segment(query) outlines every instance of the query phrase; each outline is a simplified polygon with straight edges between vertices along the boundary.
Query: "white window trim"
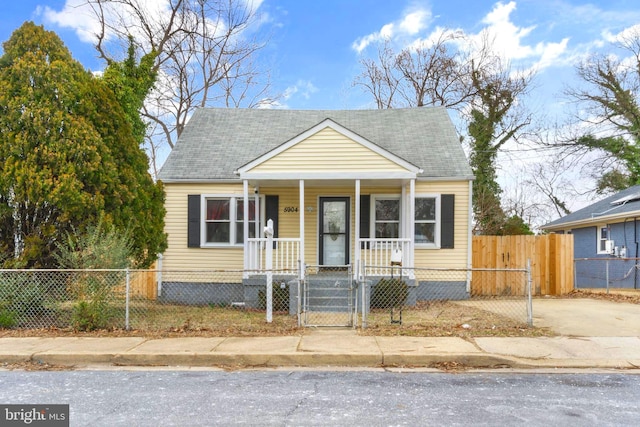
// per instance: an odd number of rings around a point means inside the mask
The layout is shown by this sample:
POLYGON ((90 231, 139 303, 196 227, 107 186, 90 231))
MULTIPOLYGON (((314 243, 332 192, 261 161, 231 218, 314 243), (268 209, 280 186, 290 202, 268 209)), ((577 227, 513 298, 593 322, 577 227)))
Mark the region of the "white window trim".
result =
MULTIPOLYGON (((434 237, 434 243, 420 243, 415 240, 415 229, 410 230, 416 248, 423 249, 441 249, 441 220, 442 222, 441 213, 441 194, 435 193, 415 193, 415 199, 428 198, 432 198, 436 200, 435 224, 434 237)), ((414 223, 420 223, 414 219, 414 223)))
POLYGON ((601 248, 601 242, 604 240, 609 240, 611 239, 610 230, 608 225, 600 225, 602 226, 597 226, 597 242, 596 240, 597 248, 597 254, 609 254, 606 250, 606 245, 605 243, 605 248, 603 251, 601 248), (602 238, 602 232, 603 228, 607 230, 607 238, 605 239, 602 238))
POLYGON ((402 200, 401 195, 397 194, 371 194, 370 213, 370 234, 371 238, 376 239, 376 200, 399 200, 399 218, 398 220, 399 226, 398 230, 400 239, 402 236, 403 216, 404 212, 402 200))
MULTIPOLYGON (((237 200, 241 200, 244 198, 243 194, 202 194, 201 197, 200 229, 201 233, 200 238, 202 248, 240 248, 244 247, 244 243, 230 243, 236 241, 236 222, 237 215, 236 210, 237 204, 237 200), (208 199, 235 199, 230 205, 230 228, 229 232, 231 240, 227 243, 217 242, 206 242, 206 212, 208 199)), ((265 199, 264 195, 259 195, 259 218, 260 224, 264 224, 265 206, 265 199)), ((255 195, 249 194, 249 201, 255 200, 255 195)), ((263 233, 262 227, 259 227, 260 238, 263 233)))

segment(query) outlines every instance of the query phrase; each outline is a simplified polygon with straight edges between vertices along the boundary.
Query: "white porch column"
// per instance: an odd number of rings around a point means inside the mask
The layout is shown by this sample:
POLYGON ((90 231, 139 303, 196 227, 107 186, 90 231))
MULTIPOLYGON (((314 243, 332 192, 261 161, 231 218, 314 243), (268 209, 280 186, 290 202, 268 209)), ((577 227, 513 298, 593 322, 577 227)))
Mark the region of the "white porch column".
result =
POLYGON ((409 256, 407 260, 409 264, 408 267, 415 268, 414 254, 415 252, 415 184, 416 180, 411 178, 410 182, 409 201, 409 224, 407 237, 410 238, 410 250, 409 256))
POLYGON ((410 208, 409 203, 407 199, 407 194, 406 183, 403 182, 401 185, 401 212, 404 217, 401 222, 401 226, 399 230, 399 238, 406 238, 408 235, 409 221, 408 216, 410 208))
POLYGON ((255 210, 254 214, 255 222, 254 224, 255 228, 255 233, 254 234, 255 238, 259 238, 260 236, 260 200, 259 193, 257 188, 256 186, 256 190, 254 192, 255 199, 254 206, 255 210))
POLYGON ((249 229, 249 220, 248 222, 249 214, 249 199, 248 184, 248 180, 244 179, 243 182, 243 216, 244 214, 243 231, 244 236, 243 239, 243 262, 244 268, 243 277, 248 279, 249 259, 249 247, 248 243, 249 229))
POLYGON ((300 236, 300 275, 304 280, 304 265, 305 261, 304 257, 305 249, 305 231, 304 227, 305 219, 305 203, 304 184, 304 180, 299 180, 299 204, 300 224, 299 228, 300 236))
POLYGON ((359 179, 356 179, 355 184, 355 218, 354 222, 355 226, 354 235, 354 250, 355 268, 353 273, 356 280, 359 276, 360 271, 360 246, 359 242, 360 236, 360 211, 361 207, 360 202, 360 198, 361 184, 359 179))

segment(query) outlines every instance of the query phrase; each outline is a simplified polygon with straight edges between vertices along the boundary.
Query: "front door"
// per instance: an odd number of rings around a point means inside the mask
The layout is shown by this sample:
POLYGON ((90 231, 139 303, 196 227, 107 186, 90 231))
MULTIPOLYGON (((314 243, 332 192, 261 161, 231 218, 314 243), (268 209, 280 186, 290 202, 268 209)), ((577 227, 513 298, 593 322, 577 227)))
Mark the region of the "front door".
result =
POLYGON ((349 264, 349 222, 350 217, 349 208, 350 205, 348 197, 320 197, 320 215, 319 234, 320 250, 319 265, 343 266, 349 264))

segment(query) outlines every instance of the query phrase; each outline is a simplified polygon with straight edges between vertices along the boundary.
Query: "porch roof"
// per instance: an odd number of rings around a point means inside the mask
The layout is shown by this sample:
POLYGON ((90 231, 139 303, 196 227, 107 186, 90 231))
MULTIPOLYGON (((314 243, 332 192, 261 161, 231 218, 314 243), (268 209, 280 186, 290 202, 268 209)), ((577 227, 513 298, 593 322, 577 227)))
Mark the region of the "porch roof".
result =
POLYGON ((168 182, 238 180, 237 169, 265 155, 308 131, 328 119, 371 143, 419 168, 418 177, 441 179, 472 179, 472 174, 454 127, 445 108, 438 107, 380 110, 272 110, 250 109, 200 109, 195 112, 159 173, 159 179, 168 182))

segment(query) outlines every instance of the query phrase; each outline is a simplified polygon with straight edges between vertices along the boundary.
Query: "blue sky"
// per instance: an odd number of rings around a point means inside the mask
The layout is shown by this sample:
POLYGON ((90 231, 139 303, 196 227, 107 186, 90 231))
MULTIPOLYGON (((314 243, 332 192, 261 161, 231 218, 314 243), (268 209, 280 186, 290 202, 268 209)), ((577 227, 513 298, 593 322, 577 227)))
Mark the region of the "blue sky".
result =
MULTIPOLYGON (((523 68, 539 65, 534 102, 548 111, 565 83, 571 83, 574 62, 586 54, 606 46, 606 40, 640 23, 640 4, 635 0, 520 0, 500 2, 481 0, 253 0, 263 18, 263 27, 272 35, 267 48, 262 52, 272 74, 274 90, 287 94, 282 101, 283 108, 318 109, 347 109, 372 107, 371 100, 351 85, 359 70, 358 58, 375 52, 375 42, 383 35, 389 36, 399 48, 419 39, 424 39, 439 28, 459 29, 472 36, 489 27, 494 32, 498 49, 516 66, 523 68)), ((72 6, 84 0, 5 0, 0 18, 0 40, 4 41, 26 20, 32 20, 59 34, 74 56, 90 69, 99 70, 105 65, 97 60, 91 43, 79 36, 79 29, 86 28, 87 19, 72 6)))
MULTIPOLYGON (((494 49, 518 69, 536 69, 537 73, 526 105, 544 123, 562 122, 570 110, 562 93, 566 85, 576 85, 575 65, 592 53, 622 54, 611 45, 620 35, 633 31, 640 31, 640 2, 636 0, 382 0, 241 0, 254 3, 261 15, 261 29, 272 35, 260 59, 270 70, 274 92, 285 94, 280 100, 280 108, 303 109, 346 109, 375 108, 372 99, 352 84, 360 71, 359 58, 376 53, 376 43, 384 37, 389 39, 397 50, 423 40, 444 28, 459 30, 472 38, 486 30, 491 32, 495 40, 494 49)), ((98 59, 86 31, 91 21, 75 6, 86 0, 4 0, 0 17, 0 40, 5 41, 25 20, 31 20, 58 34, 78 60, 88 69, 99 71, 105 66, 98 59)), ((523 165, 533 162, 545 163, 542 153, 516 148, 512 152, 501 154, 498 173, 506 195, 514 198, 533 197, 523 184, 523 165)), ((574 167, 560 187, 570 188, 578 180, 587 188, 593 188, 591 179, 574 167)), ((577 209, 591 200, 571 197, 569 205, 577 209)), ((138 0, 156 6, 168 0, 138 0)))

